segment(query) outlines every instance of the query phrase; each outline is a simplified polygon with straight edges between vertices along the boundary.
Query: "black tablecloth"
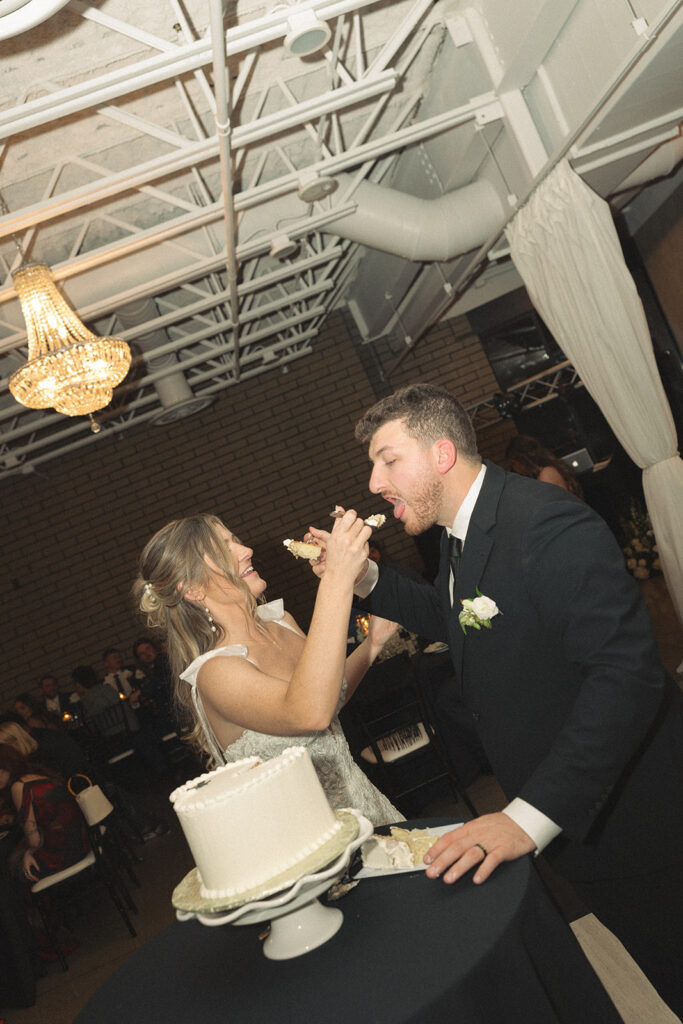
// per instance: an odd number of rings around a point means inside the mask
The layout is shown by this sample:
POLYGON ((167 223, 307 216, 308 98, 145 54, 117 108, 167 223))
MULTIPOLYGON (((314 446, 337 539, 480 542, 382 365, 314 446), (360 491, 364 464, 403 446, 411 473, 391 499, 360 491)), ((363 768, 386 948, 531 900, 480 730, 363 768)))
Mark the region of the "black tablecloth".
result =
POLYGON ((173 924, 131 957, 89 1002, 73 1024, 115 1024, 136 1019, 151 1024, 229 1021, 233 1024, 358 1024, 441 1024, 553 1024, 618 1024, 620 1019, 571 932, 545 892, 529 858, 501 866, 485 884, 476 887, 469 876, 450 887, 419 872, 364 879, 336 905, 345 913, 341 930, 324 945, 298 958, 274 962, 264 957, 258 936, 265 925, 206 927, 194 921, 173 924))

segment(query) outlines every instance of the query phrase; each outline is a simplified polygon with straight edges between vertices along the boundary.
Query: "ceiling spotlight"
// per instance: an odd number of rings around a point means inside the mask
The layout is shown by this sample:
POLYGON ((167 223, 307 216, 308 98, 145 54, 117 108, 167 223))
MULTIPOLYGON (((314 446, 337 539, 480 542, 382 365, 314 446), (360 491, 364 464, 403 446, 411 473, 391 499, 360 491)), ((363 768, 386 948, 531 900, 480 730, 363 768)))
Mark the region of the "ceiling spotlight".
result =
POLYGON ((315 172, 304 172, 299 176, 298 197, 304 202, 308 203, 320 200, 336 191, 338 184, 337 180, 327 175, 320 175, 315 172))
POLYGON ((283 260, 290 257, 296 253, 298 249, 298 244, 294 241, 286 234, 279 234, 273 238, 269 254, 271 257, 283 260))
POLYGON ((289 30, 284 39, 284 46, 293 56, 304 57, 314 54, 326 45, 331 35, 331 30, 325 21, 320 20, 312 10, 294 11, 286 17, 289 30))

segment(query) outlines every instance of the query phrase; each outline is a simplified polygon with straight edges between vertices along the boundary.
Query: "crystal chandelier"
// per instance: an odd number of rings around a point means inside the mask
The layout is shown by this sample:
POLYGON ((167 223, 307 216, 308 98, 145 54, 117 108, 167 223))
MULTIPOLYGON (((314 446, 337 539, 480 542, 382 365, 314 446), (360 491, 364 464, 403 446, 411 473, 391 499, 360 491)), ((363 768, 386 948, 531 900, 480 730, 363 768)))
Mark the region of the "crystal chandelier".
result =
POLYGON ((19 403, 33 409, 54 408, 57 412, 70 416, 86 415, 107 406, 113 397, 113 388, 124 379, 131 363, 130 348, 123 340, 111 337, 99 338, 87 329, 56 288, 48 267, 41 264, 27 264, 13 274, 13 280, 26 324, 28 343, 28 362, 9 377, 9 390, 19 403))

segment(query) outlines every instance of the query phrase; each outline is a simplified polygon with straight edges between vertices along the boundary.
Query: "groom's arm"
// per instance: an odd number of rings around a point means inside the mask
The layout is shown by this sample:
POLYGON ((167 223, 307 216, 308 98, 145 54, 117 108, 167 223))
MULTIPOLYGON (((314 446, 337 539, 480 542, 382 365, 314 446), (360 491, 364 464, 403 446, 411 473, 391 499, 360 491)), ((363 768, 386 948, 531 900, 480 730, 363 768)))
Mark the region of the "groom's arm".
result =
MULTIPOLYGON (((562 830, 555 822, 526 801, 518 797, 511 801, 502 811, 532 840, 536 853, 540 853, 562 830)), ((357 596, 363 599, 368 599, 373 592, 379 580, 380 572, 378 565, 369 559, 366 573, 356 584, 354 591, 357 596)))
POLYGON ((364 605, 371 613, 397 622, 407 630, 431 641, 447 641, 447 626, 437 589, 438 581, 434 586, 416 582, 388 567, 382 567, 369 560, 367 573, 354 587, 355 595, 364 599, 364 605))

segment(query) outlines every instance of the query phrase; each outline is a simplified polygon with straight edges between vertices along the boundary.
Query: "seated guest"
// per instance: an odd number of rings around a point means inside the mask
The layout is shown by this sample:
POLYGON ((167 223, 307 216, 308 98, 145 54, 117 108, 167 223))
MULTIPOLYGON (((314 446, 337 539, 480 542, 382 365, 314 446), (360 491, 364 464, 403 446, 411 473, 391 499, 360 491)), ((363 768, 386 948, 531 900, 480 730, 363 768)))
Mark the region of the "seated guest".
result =
MULTIPOLYGON (((122 700, 122 694, 111 686, 99 682, 96 672, 91 666, 79 666, 73 670, 72 675, 83 705, 86 722, 111 707, 120 706, 123 713, 120 722, 115 722, 97 730, 101 735, 107 737, 116 737, 124 733, 129 734, 127 740, 155 777, 164 778, 168 773, 169 768, 160 745, 158 737, 150 727, 145 717, 141 717, 138 710, 130 706, 130 698, 122 700)), ((140 691, 133 691, 136 695, 140 691)))
MULTIPOLYGON (((120 693, 115 687, 104 682, 100 682, 94 669, 90 666, 77 666, 72 673, 72 678, 80 698, 84 716, 86 720, 113 706, 118 706, 122 703, 120 693)), ((119 728, 114 729, 112 734, 123 731, 124 725, 119 728)))
POLYGON ((58 774, 66 780, 72 775, 77 773, 92 774, 92 767, 85 752, 69 732, 52 728, 33 729, 30 733, 15 722, 0 723, 0 742, 12 746, 21 754, 37 764, 58 774))
POLYGON ((30 731, 34 728, 46 728, 57 729, 57 722, 55 717, 44 710, 43 704, 36 699, 33 695, 27 692, 22 692, 14 700, 14 710, 23 722, 26 729, 30 731))
POLYGON ((103 777, 97 772, 85 751, 73 739, 69 733, 51 729, 49 736, 43 736, 43 742, 37 741, 17 724, 8 722, 0 725, 0 744, 7 744, 32 763, 48 770, 68 781, 74 775, 83 775, 101 786, 115 808, 120 811, 130 830, 138 839, 144 842, 166 834, 169 830, 168 825, 155 815, 150 815, 146 808, 128 792, 111 779, 103 777))
POLYGON ((11 796, 25 837, 9 860, 21 877, 31 884, 46 876, 62 870, 82 859, 89 851, 85 821, 78 805, 67 789, 62 779, 30 761, 9 744, 0 743, 0 788, 10 788, 11 796))
POLYGON ((519 474, 562 487, 578 497, 583 498, 583 492, 580 484, 573 472, 563 461, 555 456, 536 439, 526 435, 516 435, 510 440, 506 453, 506 460, 511 471, 519 474))
POLYGON ((66 712, 72 713, 73 709, 72 705, 78 702, 79 699, 77 694, 73 692, 69 694, 60 691, 58 687, 58 681, 54 675, 45 675, 41 680, 41 688, 43 695, 43 706, 45 711, 60 719, 63 713, 66 712))
MULTIPOLYGON (((78 805, 60 778, 35 765, 8 744, 0 744, 0 789, 9 788, 24 838, 9 857, 10 873, 30 885, 45 877, 58 872, 76 863, 89 853, 90 847, 84 818, 78 805)), ((31 921, 36 939, 37 955, 51 958, 54 954, 48 945, 37 919, 31 921)), ((54 929, 65 952, 76 947, 73 937, 62 927, 54 929)))
POLYGON ((159 729, 167 731, 175 727, 172 696, 173 690, 170 666, 167 654, 149 637, 144 636, 135 641, 133 652, 145 680, 142 689, 143 704, 147 705, 160 720, 159 729))
POLYGON ((138 707, 140 699, 140 688, 145 679, 145 675, 143 671, 132 666, 124 666, 122 653, 118 648, 109 647, 104 651, 103 658, 106 671, 103 683, 128 698, 131 707, 138 707))

